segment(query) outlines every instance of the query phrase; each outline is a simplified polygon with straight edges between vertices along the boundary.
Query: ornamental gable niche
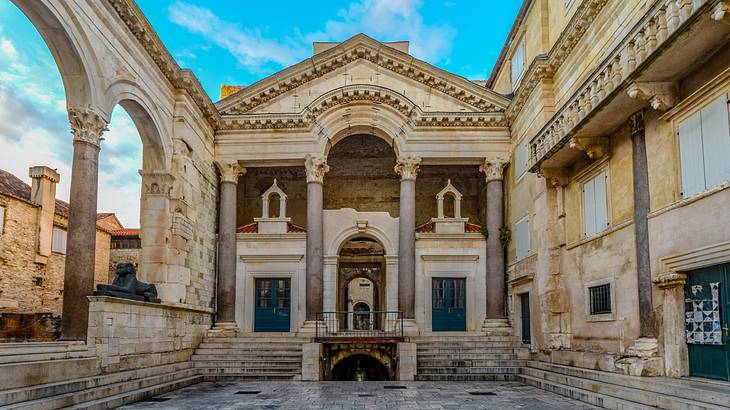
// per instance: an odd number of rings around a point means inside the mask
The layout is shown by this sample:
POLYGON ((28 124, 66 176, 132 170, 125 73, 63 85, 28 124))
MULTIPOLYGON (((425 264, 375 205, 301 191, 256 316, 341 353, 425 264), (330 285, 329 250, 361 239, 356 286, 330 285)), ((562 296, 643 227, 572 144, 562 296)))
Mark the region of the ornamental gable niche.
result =
POLYGON ((347 95, 339 102, 347 103, 368 99, 380 103, 418 106, 422 112, 440 112, 503 113, 509 101, 504 97, 475 83, 437 68, 396 49, 360 34, 340 44, 262 80, 223 99, 217 105, 223 115, 268 114, 276 113, 287 114, 298 114, 310 110, 317 110, 321 104, 332 105, 332 93, 341 88, 362 85, 364 89, 381 89, 379 94, 347 95), (406 100, 393 103, 381 99, 399 98, 404 96, 406 100), (382 97, 389 90, 398 97, 382 97))

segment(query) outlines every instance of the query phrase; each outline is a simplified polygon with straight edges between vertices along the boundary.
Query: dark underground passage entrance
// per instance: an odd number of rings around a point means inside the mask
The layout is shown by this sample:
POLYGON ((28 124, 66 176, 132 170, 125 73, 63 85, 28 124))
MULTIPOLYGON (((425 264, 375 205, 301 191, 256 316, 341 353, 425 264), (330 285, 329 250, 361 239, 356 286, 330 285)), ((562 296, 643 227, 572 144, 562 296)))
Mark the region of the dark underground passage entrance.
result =
POLYGON ((324 346, 323 359, 325 374, 324 380, 333 381, 391 381, 396 380, 397 359, 395 343, 331 343, 324 346))

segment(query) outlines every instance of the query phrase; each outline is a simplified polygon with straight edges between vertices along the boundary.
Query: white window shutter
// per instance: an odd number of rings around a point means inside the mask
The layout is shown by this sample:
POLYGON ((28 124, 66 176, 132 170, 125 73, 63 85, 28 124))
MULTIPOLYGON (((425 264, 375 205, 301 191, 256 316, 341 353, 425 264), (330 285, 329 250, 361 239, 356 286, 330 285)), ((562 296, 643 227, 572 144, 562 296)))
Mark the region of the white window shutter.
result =
POLYGON ((730 120, 728 116, 727 96, 723 95, 701 110, 701 129, 706 189, 720 185, 730 180, 730 120))
POLYGON ((682 194, 685 198, 701 192, 705 189, 705 174, 700 112, 698 112, 679 123, 679 138, 682 182, 682 194))
POLYGON ((54 227, 52 233, 52 251, 64 254, 66 253, 67 232, 63 229, 54 227))
POLYGON ((609 224, 608 212, 607 183, 607 171, 604 171, 594 179, 595 210, 595 223, 596 231, 599 232, 605 230, 609 224))
POLYGON ((598 232, 598 228, 596 225, 596 213, 595 190, 595 178, 583 184, 584 224, 584 232, 586 236, 591 236, 598 232))

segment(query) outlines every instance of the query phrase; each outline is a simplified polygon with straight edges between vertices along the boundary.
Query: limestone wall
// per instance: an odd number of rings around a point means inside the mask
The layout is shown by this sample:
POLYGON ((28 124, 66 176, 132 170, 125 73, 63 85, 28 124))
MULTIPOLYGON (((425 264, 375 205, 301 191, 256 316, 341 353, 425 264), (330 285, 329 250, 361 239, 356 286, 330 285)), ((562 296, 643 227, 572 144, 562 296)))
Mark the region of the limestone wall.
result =
POLYGON ((211 324, 212 310, 191 309, 161 304, 155 304, 108 297, 89 297, 90 302, 88 344, 95 347, 102 371, 107 372, 139 368, 162 364, 187 361, 211 324))

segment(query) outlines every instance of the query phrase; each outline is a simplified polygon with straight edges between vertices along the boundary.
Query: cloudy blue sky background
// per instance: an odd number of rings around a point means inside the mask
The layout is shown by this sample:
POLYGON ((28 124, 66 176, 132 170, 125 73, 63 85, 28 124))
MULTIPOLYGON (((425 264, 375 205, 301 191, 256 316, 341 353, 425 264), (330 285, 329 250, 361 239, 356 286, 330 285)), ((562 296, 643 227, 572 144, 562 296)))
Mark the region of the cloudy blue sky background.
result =
MULTIPOLYGON (((479 0, 431 0, 267 1, 137 0, 140 6, 180 66, 193 69, 213 101, 219 100, 220 84, 248 85, 310 56, 313 41, 342 41, 360 32, 382 41, 408 40, 413 55, 439 67, 471 79, 487 79, 520 4, 520 0, 491 1, 479 0)), ((0 167, 29 182, 28 167, 36 165, 47 165, 59 170, 61 177, 57 195, 68 201, 72 147, 61 78, 46 45, 24 15, 8 0, 0 0, 0 167)), ((116 107, 100 155, 99 212, 116 212, 125 227, 137 227, 139 223, 140 170, 142 153, 139 136, 130 118, 121 107, 116 107)))

